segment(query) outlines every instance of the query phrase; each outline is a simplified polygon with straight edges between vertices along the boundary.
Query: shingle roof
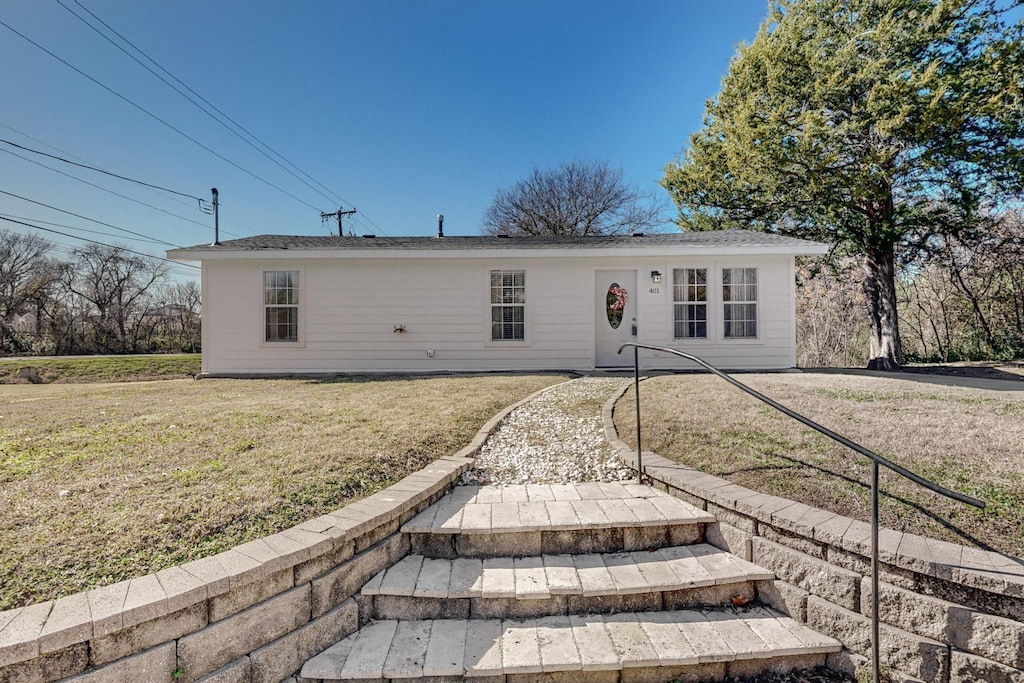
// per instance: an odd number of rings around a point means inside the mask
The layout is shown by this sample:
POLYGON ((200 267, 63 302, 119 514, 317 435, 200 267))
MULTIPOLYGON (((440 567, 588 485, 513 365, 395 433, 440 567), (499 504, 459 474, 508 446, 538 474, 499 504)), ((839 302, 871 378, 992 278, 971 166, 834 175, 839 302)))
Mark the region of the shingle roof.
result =
POLYGON ((524 237, 461 236, 431 237, 361 237, 262 235, 226 241, 217 246, 201 245, 175 250, 176 255, 194 251, 307 250, 402 250, 449 251, 507 249, 551 249, 618 248, 671 246, 718 247, 781 247, 804 248, 822 246, 815 242, 767 233, 743 230, 655 233, 640 235, 569 237, 534 236, 524 237))

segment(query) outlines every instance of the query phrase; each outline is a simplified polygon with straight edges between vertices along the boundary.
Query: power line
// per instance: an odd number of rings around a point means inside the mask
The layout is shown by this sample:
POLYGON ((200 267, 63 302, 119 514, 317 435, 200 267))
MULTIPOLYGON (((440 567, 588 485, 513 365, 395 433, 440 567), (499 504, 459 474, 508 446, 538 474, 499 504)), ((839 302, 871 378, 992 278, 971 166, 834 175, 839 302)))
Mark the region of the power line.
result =
MULTIPOLYGON (((52 149, 68 157, 74 158, 82 162, 85 168, 93 168, 86 160, 79 157, 4 123, 0 122, 0 126, 38 143, 44 146, 52 149)), ((171 213, 145 203, 117 193, 102 187, 95 185, 93 186, 116 195, 169 214, 187 220, 192 220, 177 214, 171 213)), ((250 226, 228 219, 222 218, 221 222, 230 224, 246 230, 252 235, 267 231, 256 229, 250 226)), ((170 196, 162 194, 160 196, 166 199, 180 204, 184 206, 192 206, 191 202, 186 202, 176 196, 170 196)), ((7 150, 2 150, 31 162, 59 173, 61 172, 38 162, 30 160, 7 150)), ((145 182, 140 185, 151 192, 157 193, 159 191, 145 182)), ((234 237, 242 237, 239 235, 225 230, 224 233, 234 237)), ((67 176, 89 184, 91 184, 75 176, 67 176)), ((190 195, 183 195, 195 200, 196 198, 190 195)), ((210 227, 205 224, 197 223, 206 227, 210 227)), ((203 203, 207 200, 199 200, 203 203)))
POLYGON ((0 194, 7 195, 34 204, 76 217, 94 223, 117 230, 124 233, 133 235, 147 239, 160 244, 177 248, 181 248, 181 246, 140 233, 123 228, 56 207, 12 193, 0 189, 0 194))
POLYGON ((162 213, 199 226, 208 229, 208 225, 181 215, 166 210, 90 182, 76 176, 69 174, 47 165, 6 149, 0 148, 1 151, 66 177, 77 181, 89 186, 162 213))
POLYGON ((177 262, 166 258, 140 252, 116 245, 112 245, 90 239, 61 232, 22 221, 0 216, 0 220, 59 235, 73 239, 76 239, 106 247, 165 262, 180 266, 184 266, 199 270, 201 270, 201 266, 195 266, 191 264, 177 262))
POLYGON ((262 177, 225 157, 155 114, 91 76, 71 64, 48 49, 29 38, 0 19, 0 26, 4 27, 74 71, 123 101, 154 119, 173 131, 235 168, 315 211, 321 211, 318 207, 312 205, 262 177))
MULTIPOLYGON (((84 24, 191 103, 244 142, 314 191, 329 201, 336 201, 342 204, 351 204, 288 159, 169 71, 134 43, 77 0, 73 0, 80 8, 161 71, 246 135, 307 179, 327 192, 329 196, 280 163, 228 125, 177 87, 140 60, 68 6, 64 4, 64 0, 58 0, 58 4, 84 24)), ((381 234, 387 234, 366 215, 354 219, 363 224, 363 218, 381 234)))
MULTIPOLYGON (((23 130, 19 130, 4 123, 0 123, 0 128, 4 128, 21 136, 48 147, 55 152, 59 152, 63 156, 78 160, 84 164, 88 164, 88 162, 77 155, 74 155, 46 141, 30 135, 23 130)), ((163 198, 187 207, 194 206, 189 202, 185 202, 175 197, 169 197, 165 195, 161 195, 163 198)), ((155 194, 159 191, 146 184, 141 185, 155 194)), ((198 199, 190 195, 185 195, 190 199, 198 199)))
POLYGON ((47 143, 26 133, 1 122, 0 123, 0 127, 2 127, 49 148, 85 163, 85 160, 80 157, 71 154, 61 149, 47 143))
POLYGON ((324 190, 319 189, 245 137, 191 97, 139 59, 68 6, 62 0, 58 0, 59 5, 96 33, 215 121, 258 152, 330 202, 338 201, 343 203, 347 202, 310 176, 251 132, 171 73, 146 53, 77 0, 74 1, 79 7, 181 86, 251 138, 324 190))
POLYGON ((126 181, 147 187, 196 200, 202 206, 205 200, 192 195, 149 183, 129 177, 121 175, 92 166, 83 163, 79 163, 18 144, 0 137, 0 142, 22 150, 50 158, 65 163, 97 172, 126 181))
POLYGON ((0 213, 0 215, 8 218, 24 220, 30 220, 40 224, 54 226, 87 233, 123 239, 156 243, 156 240, 149 238, 148 239, 128 237, 126 238, 115 234, 68 225, 15 215, 0 213))

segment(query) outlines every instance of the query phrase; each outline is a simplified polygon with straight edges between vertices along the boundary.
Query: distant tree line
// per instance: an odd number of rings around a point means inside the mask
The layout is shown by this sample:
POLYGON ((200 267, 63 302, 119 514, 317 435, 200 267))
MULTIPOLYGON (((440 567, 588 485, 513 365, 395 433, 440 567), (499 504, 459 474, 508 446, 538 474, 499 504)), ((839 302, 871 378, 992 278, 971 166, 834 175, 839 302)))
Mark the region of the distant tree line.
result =
POLYGON ((117 247, 90 245, 72 249, 66 258, 55 258, 55 245, 42 237, 0 230, 0 355, 45 355, 195 352, 200 350, 200 288, 194 281, 178 282, 171 278, 166 263, 129 252, 117 247))
MULTIPOLYGON (((993 220, 988 230, 958 237, 950 235, 932 240, 913 260, 900 264, 896 279, 896 292, 905 360, 921 362, 947 362, 979 360, 1004 360, 1024 358, 1024 215, 1019 211, 1010 211, 993 220)), ((805 367, 861 365, 867 361, 868 322, 857 313, 864 309, 863 270, 854 258, 806 260, 798 270, 797 288, 798 364, 805 367)))

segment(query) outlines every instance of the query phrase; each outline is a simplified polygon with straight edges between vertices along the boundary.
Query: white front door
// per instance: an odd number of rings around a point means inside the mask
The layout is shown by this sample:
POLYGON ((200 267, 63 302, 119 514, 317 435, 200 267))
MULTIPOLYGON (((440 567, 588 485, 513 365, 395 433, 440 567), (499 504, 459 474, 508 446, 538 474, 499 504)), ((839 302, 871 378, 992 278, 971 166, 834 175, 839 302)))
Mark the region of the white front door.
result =
POLYGON ((632 353, 619 355, 617 351, 623 343, 635 341, 636 309, 636 271, 597 271, 595 277, 595 309, 596 367, 616 367, 632 365, 632 353))

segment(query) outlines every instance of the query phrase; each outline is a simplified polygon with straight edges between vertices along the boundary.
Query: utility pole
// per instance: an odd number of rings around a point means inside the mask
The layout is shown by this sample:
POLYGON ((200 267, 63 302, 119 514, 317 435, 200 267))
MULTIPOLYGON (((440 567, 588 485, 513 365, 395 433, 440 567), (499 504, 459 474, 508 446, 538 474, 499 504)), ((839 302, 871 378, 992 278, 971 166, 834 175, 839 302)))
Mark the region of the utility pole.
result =
POLYGON ((338 211, 330 213, 321 212, 321 219, 323 221, 329 218, 336 218, 338 225, 338 236, 344 236, 342 225, 343 216, 355 214, 358 211, 354 208, 348 211, 343 211, 341 207, 339 207, 338 211))

